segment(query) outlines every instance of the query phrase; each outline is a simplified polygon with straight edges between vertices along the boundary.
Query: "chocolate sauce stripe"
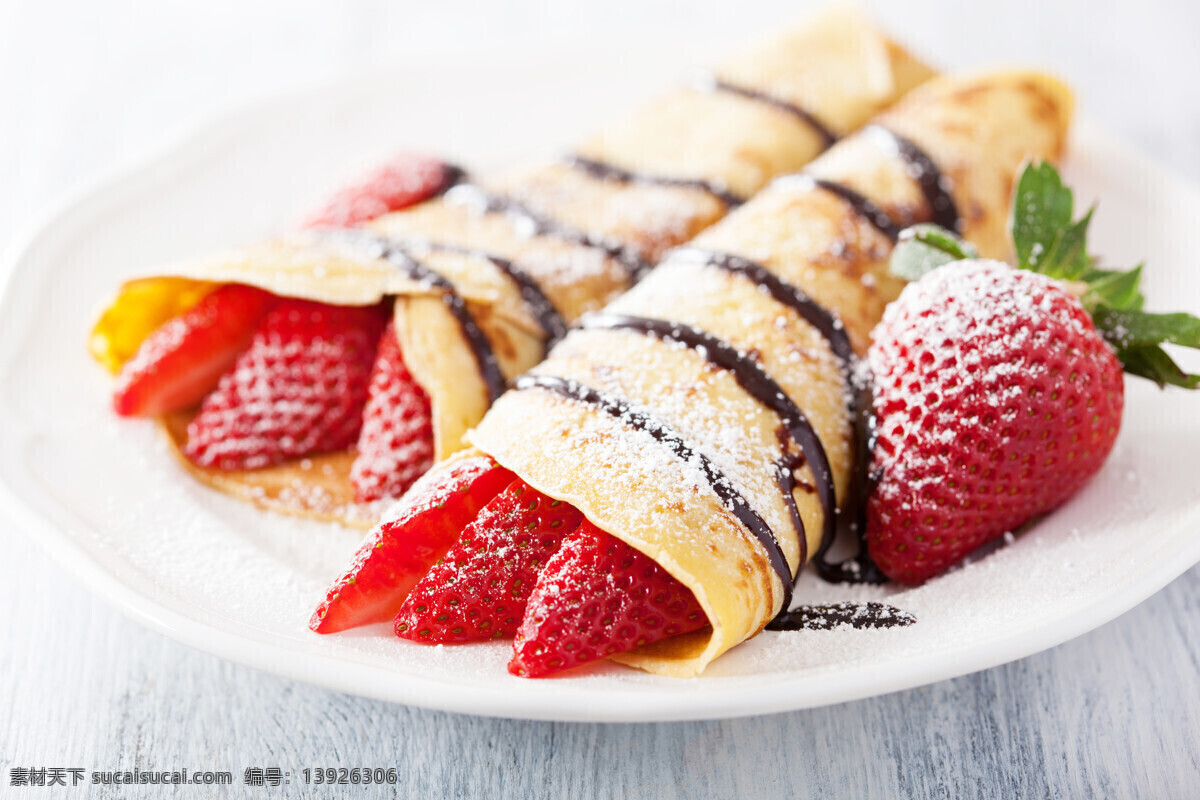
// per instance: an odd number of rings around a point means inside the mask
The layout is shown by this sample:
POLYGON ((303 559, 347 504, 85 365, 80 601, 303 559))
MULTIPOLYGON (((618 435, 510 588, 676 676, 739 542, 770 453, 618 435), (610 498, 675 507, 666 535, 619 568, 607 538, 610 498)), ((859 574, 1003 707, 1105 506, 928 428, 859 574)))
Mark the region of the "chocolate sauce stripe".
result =
POLYGON ((946 185, 948 181, 932 158, 914 142, 881 125, 873 124, 864 129, 864 135, 887 138, 896 149, 901 158, 906 162, 910 176, 918 182, 931 213, 931 222, 961 234, 961 220, 953 197, 946 185))
POLYGON ((811 112, 804 108, 761 91, 723 81, 712 75, 704 84, 712 91, 729 93, 766 104, 791 114, 804 122, 821 138, 825 149, 833 145, 840 138, 811 112))
POLYGON ((859 217, 866 220, 894 243, 899 240, 900 229, 884 210, 867 197, 844 185, 836 182, 820 179, 813 179, 813 185, 835 195, 844 201, 853 211, 859 217))
POLYGON ((382 236, 358 229, 337 229, 317 232, 322 236, 373 250, 375 256, 392 264, 413 280, 440 291, 440 298, 458 324, 479 367, 480 374, 488 391, 490 402, 494 402, 506 389, 507 383, 490 342, 471 314, 464 299, 449 280, 402 250, 397 244, 382 236))
MULTIPOLYGON (((794 309, 823 335, 840 361, 847 386, 853 391, 857 385, 853 373, 857 359, 844 328, 834 316, 799 289, 780 279, 760 264, 737 256, 689 248, 675 251, 670 257, 696 261, 747 277, 766 290, 778 301, 794 309)), ((854 421, 854 458, 851 480, 851 495, 844 504, 852 516, 851 526, 859 536, 859 555, 835 566, 824 559, 834 541, 835 536, 824 530, 821 544, 813 561, 819 576, 832 582, 881 582, 878 569, 867 556, 864 539, 863 510, 869 489, 869 454, 870 400, 862 391, 855 391, 850 404, 850 411, 854 421)))
MULTIPOLYGON (((510 278, 517 286, 522 299, 547 337, 545 348, 547 350, 566 334, 568 327, 566 321, 533 277, 514 261, 480 250, 443 243, 420 240, 414 242, 414 247, 439 252, 449 252, 486 260, 510 278)), ((412 253, 408 252, 409 257, 415 257, 412 253)))
POLYGON ((847 204, 855 215, 865 220, 888 238, 894 243, 898 241, 901 229, 882 208, 864 195, 840 183, 823 179, 818 179, 803 173, 797 173, 780 177, 774 182, 776 186, 786 186, 790 189, 794 186, 801 191, 823 190, 834 195, 847 204))
POLYGON ((507 383, 490 342, 471 314, 464 299, 447 279, 400 250, 390 249, 383 255, 386 260, 404 271, 413 279, 441 290, 440 298, 458 323, 477 361, 481 375, 488 390, 490 402, 494 402, 505 390, 507 383))
POLYGON ((529 227, 531 234, 554 238, 579 246, 602 251, 622 265, 635 283, 647 274, 652 266, 628 247, 609 241, 605 241, 577 229, 536 213, 515 199, 488 191, 475 184, 461 183, 449 190, 446 196, 448 202, 455 202, 457 198, 462 198, 466 204, 479 209, 483 213, 503 213, 522 222, 529 227))
POLYGON ((606 162, 577 155, 570 155, 565 160, 568 165, 583 172, 596 179, 668 187, 693 188, 706 192, 722 202, 729 208, 733 208, 745 202, 744 198, 739 197, 725 188, 707 180, 670 177, 622 168, 606 162))
POLYGON ((832 583, 886 583, 888 579, 869 556, 866 540, 866 505, 873 487, 869 468, 874 438, 873 396, 868 382, 856 392, 851 408, 854 420, 853 462, 854 466, 848 491, 847 513, 844 523, 857 542, 857 553, 838 563, 831 563, 826 558, 828 551, 834 542, 833 538, 823 541, 813 560, 815 570, 822 579, 832 583))
MULTIPOLYGON (((701 354, 707 362, 730 373, 746 393, 770 410, 779 418, 784 430, 809 464, 824 514, 822 540, 834 534, 836 503, 831 471, 825 449, 807 417, 761 365, 723 340, 697 327, 658 319, 605 313, 586 315, 576 324, 577 328, 588 330, 624 330, 683 345, 701 354)), ((794 469, 784 441, 785 455, 776 465, 777 479, 800 544, 800 564, 807 563, 808 552, 805 528, 793 495, 795 484, 794 469)))
POLYGON ((512 386, 514 391, 538 389, 593 407, 633 429, 647 433, 658 442, 668 447, 677 458, 686 462, 694 461, 699 464, 710 486, 726 508, 755 536, 765 549, 769 561, 781 582, 784 594, 781 609, 786 610, 790 604, 793 590, 793 576, 782 547, 768 523, 756 512, 723 472, 718 469, 705 454, 694 449, 675 431, 664 422, 650 414, 632 407, 628 401, 565 378, 540 375, 525 375, 516 379, 512 386))
MULTIPOLYGON (((744 276, 767 291, 777 301, 793 309, 825 338, 840 363, 846 385, 853 390, 855 386, 854 368, 857 361, 847 333, 837 318, 798 288, 784 281, 759 263, 728 254, 688 248, 674 251, 669 257, 700 263, 744 276)), ((858 512, 864 502, 863 487, 867 485, 865 475, 868 463, 864 451, 867 446, 865 424, 869 421, 870 403, 858 390, 850 402, 850 412, 854 419, 855 457, 851 484, 855 491, 846 504, 859 519, 858 512)), ((836 574, 839 581, 848 580, 849 573, 839 565, 829 565, 824 559, 836 536, 836 529, 826 525, 814 562, 818 574, 827 579, 836 574)), ((875 581, 874 565, 862 557, 861 570, 865 580, 875 581)), ((860 547, 861 555, 865 557, 865 547, 860 547)))
POLYGON ((442 165, 445 173, 445 179, 444 183, 440 189, 434 196, 436 197, 441 196, 457 185, 467 182, 470 176, 466 169, 456 164, 446 162, 442 165))
POLYGON ((847 333, 839 319, 797 287, 785 282, 761 264, 739 256, 717 252, 685 247, 672 251, 668 258, 701 263, 735 274, 740 274, 768 292, 776 301, 794 310, 824 337, 848 376, 855 361, 855 355, 847 333))

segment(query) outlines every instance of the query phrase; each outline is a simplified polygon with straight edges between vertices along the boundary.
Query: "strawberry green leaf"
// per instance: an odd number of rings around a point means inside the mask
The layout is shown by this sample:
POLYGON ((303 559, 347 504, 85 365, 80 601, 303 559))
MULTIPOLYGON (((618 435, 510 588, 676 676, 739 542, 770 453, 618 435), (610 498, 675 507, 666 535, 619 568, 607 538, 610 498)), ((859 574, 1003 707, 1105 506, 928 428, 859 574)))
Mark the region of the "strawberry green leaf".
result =
POLYGON ((1113 310, 1141 310, 1145 299, 1140 290, 1140 283, 1142 264, 1128 271, 1091 269, 1077 279, 1089 284, 1089 290, 1084 297, 1085 306, 1092 310, 1100 306, 1105 306, 1113 310))
POLYGON ((1138 310, 1122 310, 1101 306, 1092 311, 1093 320, 1098 330, 1118 349, 1170 343, 1200 349, 1200 319, 1186 313, 1150 313, 1138 310))
POLYGON ((1200 384, 1200 375, 1186 373, 1171 359, 1161 347, 1153 345, 1118 349, 1118 355, 1126 372, 1154 381, 1162 388, 1169 385, 1195 390, 1200 384))
POLYGON ((1094 206, 1083 218, 1063 228, 1054 239, 1039 262, 1038 271, 1053 277, 1069 280, 1076 280, 1090 268, 1092 261, 1086 250, 1086 242, 1087 230, 1094 212, 1094 206))
POLYGON ((1059 174, 1050 163, 1029 163, 1019 176, 1014 195, 1011 219, 1011 230, 1019 267, 1054 277, 1063 277, 1059 272, 1062 264, 1076 265, 1079 253, 1082 249, 1090 214, 1078 223, 1072 225, 1073 205, 1073 194, 1062 182, 1059 174))
POLYGON ((974 247, 949 230, 933 224, 920 224, 903 230, 889 260, 889 270, 895 276, 908 281, 915 281, 932 270, 951 262, 977 257, 978 253, 974 247))
POLYGON ((1200 319, 1185 313, 1155 314, 1142 311, 1145 300, 1140 288, 1141 266, 1125 271, 1096 268, 1086 246, 1087 232, 1095 207, 1073 222, 1074 198, 1054 167, 1045 162, 1027 164, 1018 179, 1012 208, 1011 231, 1017 257, 1017 266, 1056 279, 1087 284, 1081 298, 1101 335, 1112 345, 1127 372, 1155 381, 1159 386, 1200 387, 1200 376, 1187 374, 1160 345, 1167 343, 1200 349, 1200 319))

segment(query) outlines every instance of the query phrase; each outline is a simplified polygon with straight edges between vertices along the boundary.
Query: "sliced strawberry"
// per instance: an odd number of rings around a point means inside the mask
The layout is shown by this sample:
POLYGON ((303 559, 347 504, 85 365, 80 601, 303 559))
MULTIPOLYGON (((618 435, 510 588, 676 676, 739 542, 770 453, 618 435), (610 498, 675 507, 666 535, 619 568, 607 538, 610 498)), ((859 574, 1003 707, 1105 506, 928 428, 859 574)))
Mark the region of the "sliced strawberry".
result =
POLYGON ((352 227, 376 218, 390 212, 400 210, 440 194, 456 182, 462 176, 459 169, 436 158, 413 154, 401 154, 375 170, 362 180, 339 191, 325 208, 313 216, 305 223, 305 227, 352 227))
POLYGON ((350 568, 335 581, 310 619, 309 628, 319 633, 331 633, 362 625, 386 621, 393 618, 413 587, 446 552, 461 534, 462 529, 513 479, 512 473, 498 466, 489 458, 481 456, 455 462, 451 467, 429 475, 404 498, 397 516, 382 523, 368 537, 357 553, 350 568))
POLYGON ((583 517, 575 508, 537 492, 518 478, 492 500, 466 529, 462 537, 414 588, 397 615, 395 629, 398 636, 423 643, 461 642, 514 636, 540 569, 558 548, 566 534, 578 527, 583 517))
POLYGON ((428 397, 406 368, 393 327, 389 324, 382 337, 376 358, 355 459, 350 476, 358 502, 368 502, 387 497, 398 498, 423 474, 432 466, 434 451, 431 408, 428 397))
POLYGON ((692 593, 650 558, 585 520, 566 540, 546 564, 539 577, 514 643, 514 655, 508 666, 509 673, 522 677, 541 677, 677 635, 697 630, 708 624, 707 617, 692 593))
POLYGON ((270 293, 247 285, 231 284, 217 288, 184 313, 169 320, 148 336, 131 360, 123 366, 117 377, 113 397, 115 413, 125 416, 153 416, 188 408, 197 404, 216 387, 221 377, 249 345, 256 329, 270 308, 274 298, 270 293))
POLYGON ((185 454, 197 465, 225 469, 258 468, 318 453, 349 448, 358 438, 376 348, 386 320, 382 306, 356 307, 334 306, 303 300, 282 299, 264 319, 248 347, 205 400, 189 427, 185 454))

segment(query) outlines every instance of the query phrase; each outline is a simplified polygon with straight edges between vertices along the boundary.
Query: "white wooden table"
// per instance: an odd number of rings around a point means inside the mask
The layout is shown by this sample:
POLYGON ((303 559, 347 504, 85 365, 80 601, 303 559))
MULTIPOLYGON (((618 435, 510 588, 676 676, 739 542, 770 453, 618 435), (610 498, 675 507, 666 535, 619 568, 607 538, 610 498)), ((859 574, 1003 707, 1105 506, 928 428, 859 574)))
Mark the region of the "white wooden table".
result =
MULTIPOLYGON (((311 796, 295 778, 303 767, 396 767, 402 797, 926 797, 1200 797, 1200 569, 1193 569, 1145 604, 1103 628, 1051 651, 978 674, 894 695, 824 709, 724 722, 647 725, 585 725, 499 721, 415 710, 316 689, 220 661, 141 628, 87 594, 5 519, 0 522, 0 796, 311 796), (229 770, 235 775, 232 789, 16 789, 9 786, 11 768, 229 770), (255 765, 293 772, 289 786, 246 788, 242 771, 255 765)), ((319 2, 23 3, 8 0, 0 6, 0 245, 12 242, 65 190, 138 152, 219 105, 352 69, 365 69, 412 50, 511 42, 514 50, 547 39, 621 35, 628 28, 669 40, 688 31, 729 31, 730 41, 788 19, 798 2, 664 3, 648 10, 640 0, 607 0, 603 3, 403 4, 374 0, 337 4, 319 2)), ((1192 179, 1200 178, 1200 11, 1191 0, 1016 2, 986 5, 868 2, 894 30, 946 67, 1021 61, 1059 70, 1078 88, 1083 111, 1192 179)), ((331 796, 374 797, 366 787, 345 787, 331 796)))

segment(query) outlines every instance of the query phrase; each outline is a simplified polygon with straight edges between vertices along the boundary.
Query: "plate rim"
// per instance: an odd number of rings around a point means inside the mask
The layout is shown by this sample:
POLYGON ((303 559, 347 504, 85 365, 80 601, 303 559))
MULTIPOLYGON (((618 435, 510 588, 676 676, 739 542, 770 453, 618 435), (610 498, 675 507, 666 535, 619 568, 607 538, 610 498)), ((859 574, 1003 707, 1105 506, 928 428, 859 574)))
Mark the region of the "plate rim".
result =
MULTIPOLYGON (((494 688, 479 688, 409 673, 403 675, 343 656, 302 651, 281 642, 266 646, 247 636, 248 628, 235 620, 223 626, 186 612, 194 605, 180 597, 163 598, 130 585, 104 567, 89 550, 17 490, 21 478, 12 471, 8 453, 19 451, 37 432, 0 426, 0 507, 26 535, 93 593, 137 622, 196 649, 270 673, 351 694, 437 710, 504 718, 588 722, 658 722, 732 718, 812 708, 878 696, 934 683, 1025 658, 1089 632, 1137 606, 1200 561, 1200 536, 1188 557, 1144 561, 1100 601, 1082 605, 1030 629, 978 643, 940 665, 929 665, 929 655, 919 654, 891 661, 887 677, 862 673, 832 681, 835 689, 814 698, 812 691, 779 691, 786 674, 732 691, 742 702, 732 702, 724 679, 718 679, 725 690, 687 694, 647 691, 643 685, 631 691, 606 687, 601 700, 571 689, 568 681, 536 682, 543 701, 535 705, 498 696, 494 688)), ((183 127, 182 131, 67 192, 0 258, 0 316, 5 329, 29 259, 37 250, 69 237, 94 211, 111 203, 111 196, 155 184, 155 168, 195 154, 217 135, 234 136, 275 107, 319 96, 333 87, 362 79, 357 72, 271 93, 228 105, 183 127)), ((1143 173, 1191 195, 1200 205, 1200 188, 1086 119, 1076 120, 1073 136, 1094 142, 1099 151, 1114 154, 1143 173)), ((0 374, 11 363, 12 349, 0 342, 0 374)), ((31 495, 54 501, 35 485, 25 485, 31 495)), ((1190 516, 1179 519, 1171 535, 1188 526, 1190 516)))

